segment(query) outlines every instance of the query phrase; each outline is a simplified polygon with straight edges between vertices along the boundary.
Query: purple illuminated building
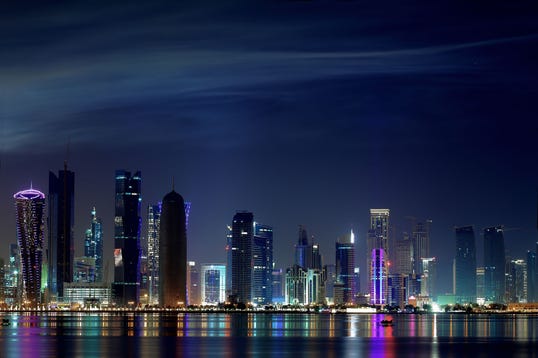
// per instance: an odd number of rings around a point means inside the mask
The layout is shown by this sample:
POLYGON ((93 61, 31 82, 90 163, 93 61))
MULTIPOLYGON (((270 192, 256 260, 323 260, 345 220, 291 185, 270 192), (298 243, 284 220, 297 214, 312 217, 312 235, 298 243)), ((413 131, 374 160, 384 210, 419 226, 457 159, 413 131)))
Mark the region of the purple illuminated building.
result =
POLYGON ((386 305, 387 292, 388 288, 387 283, 388 276, 387 263, 385 255, 385 252, 382 248, 372 249, 371 263, 371 267, 370 288, 370 303, 374 305, 386 305))
POLYGON ((28 305, 34 307, 41 303, 41 281, 44 232, 44 221, 45 195, 41 192, 32 188, 16 193, 14 196, 16 208, 17 232, 18 242, 20 253, 23 287, 23 302, 28 305))

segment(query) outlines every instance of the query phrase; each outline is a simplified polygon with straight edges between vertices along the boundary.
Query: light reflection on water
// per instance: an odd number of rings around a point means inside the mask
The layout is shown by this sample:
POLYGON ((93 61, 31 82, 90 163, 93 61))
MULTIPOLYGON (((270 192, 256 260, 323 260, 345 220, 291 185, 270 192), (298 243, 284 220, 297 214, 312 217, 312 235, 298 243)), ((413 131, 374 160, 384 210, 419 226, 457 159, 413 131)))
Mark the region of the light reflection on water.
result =
MULTIPOLYGON (((393 357, 405 355, 406 348, 415 354, 432 357, 444 356, 447 349, 453 350, 461 342, 480 344, 489 349, 498 349, 490 343, 496 341, 531 344, 538 338, 538 315, 509 314, 503 315, 431 314, 420 315, 344 314, 248 313, 181 313, 177 314, 143 313, 74 313, 52 312, 40 314, 0 314, 10 320, 10 326, 0 327, 0 352, 7 352, 1 356, 34 358, 46 356, 105 356, 117 354, 132 356, 180 356, 194 354, 200 356, 214 355, 232 357, 243 352, 281 357, 296 352, 311 352, 315 355, 345 354, 352 352, 371 357, 393 357), (392 319, 395 325, 386 327, 379 324, 382 319, 392 319)), ((521 346, 522 356, 529 353, 529 347, 521 346)), ((518 353, 510 349, 508 353, 518 353)))

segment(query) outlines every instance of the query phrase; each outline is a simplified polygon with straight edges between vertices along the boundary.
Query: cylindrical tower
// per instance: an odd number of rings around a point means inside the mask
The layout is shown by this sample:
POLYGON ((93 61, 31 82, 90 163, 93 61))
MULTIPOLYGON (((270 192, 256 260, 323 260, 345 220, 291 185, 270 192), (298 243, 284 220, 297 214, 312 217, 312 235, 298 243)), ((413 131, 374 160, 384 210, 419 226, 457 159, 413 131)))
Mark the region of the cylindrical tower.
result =
POLYGON ((17 231, 18 242, 20 250, 20 254, 23 286, 23 304, 34 307, 41 303, 41 284, 43 244, 44 236, 44 221, 45 195, 40 191, 33 189, 17 192, 14 196, 16 209, 17 231))
POLYGON ((184 201, 181 195, 174 191, 172 191, 163 198, 160 222, 159 249, 159 302, 162 307, 173 307, 185 305, 187 303, 186 284, 187 252, 186 222, 185 207, 184 201))

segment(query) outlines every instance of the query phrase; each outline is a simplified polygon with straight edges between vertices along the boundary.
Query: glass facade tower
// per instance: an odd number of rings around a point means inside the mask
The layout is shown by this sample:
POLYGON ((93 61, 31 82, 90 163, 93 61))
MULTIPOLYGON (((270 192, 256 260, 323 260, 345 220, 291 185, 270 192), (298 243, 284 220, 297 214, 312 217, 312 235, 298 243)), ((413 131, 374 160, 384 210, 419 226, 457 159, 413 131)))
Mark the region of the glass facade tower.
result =
POLYGON ((96 211, 95 206, 91 212, 91 222, 90 227, 86 231, 85 243, 84 248, 84 256, 95 260, 95 269, 94 282, 105 282, 108 278, 103 277, 103 237, 102 222, 100 218, 96 216, 96 211))
POLYGON ((504 303, 505 289, 505 249, 503 231, 502 226, 484 228, 484 293, 486 301, 498 303, 504 303))
POLYGON ((466 226, 464 227, 455 227, 456 243, 455 272, 455 292, 458 302, 463 303, 476 303, 476 251, 474 230, 472 226, 466 226))
POLYGON ((233 216, 232 229, 232 290, 231 294, 234 300, 246 304, 252 301, 251 293, 252 275, 252 247, 254 223, 253 213, 247 212, 238 212, 233 216))
POLYGON ((273 232, 272 227, 254 222, 254 231, 252 247, 252 258, 253 262, 252 281, 252 299, 255 304, 268 304, 272 303, 272 280, 273 258, 273 232))
POLYGON ((140 215, 141 195, 141 174, 138 170, 132 177, 131 173, 123 170, 117 170, 115 178, 115 192, 114 245, 114 281, 112 285, 112 293, 116 304, 120 306, 132 306, 138 304, 139 300, 140 278, 140 237, 141 219, 140 215))
POLYGON ((48 230, 48 249, 47 254, 48 276, 48 284, 49 300, 63 301, 63 288, 64 282, 73 282, 74 236, 74 173, 67 170, 67 165, 64 165, 64 170, 60 170, 58 176, 49 171, 49 194, 48 201, 49 205, 48 230))
POLYGON ((354 273, 355 265, 355 251, 354 234, 352 230, 350 233, 339 238, 336 243, 336 267, 337 281, 341 283, 343 288, 343 303, 353 304, 356 293, 355 277, 354 273))

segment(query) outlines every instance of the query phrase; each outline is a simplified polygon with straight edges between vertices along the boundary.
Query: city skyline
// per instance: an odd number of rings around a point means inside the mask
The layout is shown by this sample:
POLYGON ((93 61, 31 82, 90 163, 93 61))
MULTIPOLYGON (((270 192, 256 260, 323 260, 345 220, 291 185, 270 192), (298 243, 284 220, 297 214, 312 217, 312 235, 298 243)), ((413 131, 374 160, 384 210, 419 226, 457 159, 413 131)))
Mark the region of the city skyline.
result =
MULTIPOLYGON (((0 141, 0 257, 8 258, 9 244, 16 241, 12 194, 31 186, 46 192, 49 171, 56 171, 66 159, 77 179, 74 229, 75 253, 81 255, 89 210, 95 207, 103 223, 104 260, 113 268, 114 206, 114 170, 133 167, 143 172, 142 207, 159 202, 174 180, 176 188, 192 206, 188 231, 188 259, 200 262, 225 262, 226 226, 236 210, 248 210, 273 227, 275 267, 284 269, 292 263, 298 225, 303 225, 319 244, 325 261, 332 261, 335 239, 352 229, 356 235, 356 258, 364 278, 369 209, 388 208, 398 236, 405 229, 407 216, 431 221, 429 256, 436 257, 441 285, 449 282, 455 242, 454 226, 473 225, 477 234, 485 228, 504 225, 505 246, 512 258, 525 258, 538 239, 536 216, 538 129, 533 99, 537 96, 535 57, 538 39, 535 4, 526 1, 515 4, 471 4, 453 2, 402 4, 394 1, 383 7, 354 1, 268 2, 262 3, 203 1, 181 4, 131 2, 129 6, 74 3, 69 5, 44 1, 30 5, 10 4, 0 16, 6 34, 0 66, 2 101, 0 141)), ((476 235, 477 266, 483 266, 483 236, 476 235)), ((451 288, 440 286, 441 294, 451 288)))

